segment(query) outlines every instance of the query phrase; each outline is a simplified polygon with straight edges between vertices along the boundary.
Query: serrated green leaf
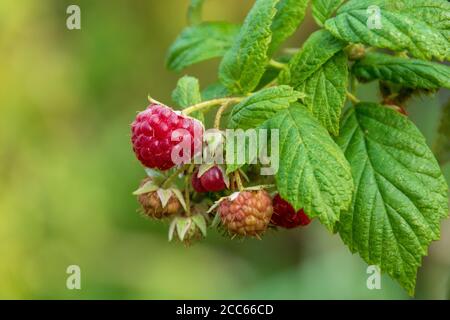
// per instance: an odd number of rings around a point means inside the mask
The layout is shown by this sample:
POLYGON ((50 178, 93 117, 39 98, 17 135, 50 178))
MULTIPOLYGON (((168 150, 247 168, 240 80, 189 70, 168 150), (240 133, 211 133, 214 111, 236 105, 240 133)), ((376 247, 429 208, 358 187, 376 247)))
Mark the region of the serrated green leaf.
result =
POLYGON ((450 98, 442 109, 440 118, 440 122, 438 130, 438 134, 434 144, 434 150, 437 158, 440 164, 443 165, 450 161, 450 98))
POLYGON ((326 20, 330 18, 333 14, 345 0, 312 0, 312 11, 313 17, 319 26, 323 26, 326 20))
MULTIPOLYGON (((184 76, 178 80, 177 86, 172 93, 172 98, 180 107, 185 108, 195 104, 200 103, 202 99, 200 91, 200 87, 198 79, 193 77, 188 76, 184 76)), ((203 122, 204 121, 204 117, 202 112, 198 111, 199 112, 195 112, 190 115, 203 122)))
POLYGON ((295 88, 300 85, 316 72, 321 69, 323 65, 346 46, 345 42, 335 38, 331 33, 325 30, 320 30, 313 33, 305 42, 302 49, 295 55, 291 59, 286 70, 282 71, 279 78, 280 78, 281 83, 288 84, 295 88))
POLYGON ((367 263, 377 265, 400 283, 410 294, 414 292, 416 273, 431 241, 439 239, 440 229, 440 220, 448 215, 447 186, 436 160, 429 149, 423 136, 410 120, 397 112, 374 103, 361 103, 348 111, 342 122, 341 135, 337 140, 351 165, 355 186, 355 191, 350 210, 342 213, 338 228, 340 236, 353 252, 358 252, 367 263))
POLYGON ((281 110, 288 108, 291 103, 296 101, 302 97, 302 94, 296 91, 291 87, 286 85, 282 85, 261 90, 248 97, 233 107, 230 118, 229 119, 228 128, 234 129, 239 128, 244 129, 255 128, 268 119, 272 117, 281 110))
POLYGON ((197 78, 188 76, 184 76, 178 80, 177 86, 172 93, 172 98, 180 107, 185 108, 191 105, 199 103, 202 101, 200 90, 199 82, 197 78))
POLYGON ((339 134, 339 125, 342 109, 345 103, 348 81, 348 73, 347 58, 344 52, 341 51, 328 60, 323 66, 300 85, 296 88, 300 91, 305 93, 304 103, 327 130, 335 136, 339 134))
POLYGON ((329 230, 333 231, 342 210, 347 210, 352 198, 353 184, 350 167, 341 150, 334 142, 327 132, 305 107, 295 103, 291 108, 281 111, 273 118, 268 121, 268 127, 272 129, 279 129, 279 169, 276 175, 276 184, 281 197, 286 200, 298 211, 302 207, 310 218, 317 217, 329 230))
POLYGON ((314 115, 332 134, 337 135, 339 131, 339 121, 342 109, 345 102, 348 78, 347 58, 342 50, 345 46, 345 43, 335 38, 327 30, 319 30, 311 35, 304 44, 302 50, 293 57, 288 65, 288 69, 280 74, 280 81, 288 83, 296 89, 306 94, 304 102, 314 115))
POLYGON ((223 56, 232 45, 239 31, 239 25, 223 22, 205 22, 200 24, 184 29, 169 49, 166 64, 170 70, 179 71, 188 66, 209 59, 223 56))
POLYGON ((191 0, 188 8, 187 19, 189 24, 192 25, 196 25, 201 23, 202 21, 202 12, 204 1, 205 0, 191 0))
POLYGON ((230 94, 225 86, 219 82, 212 84, 208 86, 201 92, 202 98, 204 100, 210 100, 218 98, 222 98, 225 97, 230 96, 230 94))
POLYGON ((450 58, 450 41, 448 23, 450 12, 450 4, 444 0, 351 0, 342 6, 337 12, 336 17, 326 21, 325 27, 337 37, 348 42, 361 43, 372 46, 399 51, 408 50, 413 56, 424 59, 435 57, 441 60, 450 58), (367 9, 371 6, 377 6, 380 10, 380 26, 370 23, 376 15, 373 11, 367 9))
POLYGON ((416 88, 429 89, 438 89, 442 87, 450 88, 450 67, 443 64, 415 59, 411 59, 393 56, 381 53, 372 53, 368 52, 364 58, 356 62, 352 68, 352 71, 360 80, 367 81, 378 79, 401 85, 405 87, 416 89, 416 88))
POLYGON ((265 70, 268 59, 267 52, 271 41, 272 33, 270 28, 276 12, 275 7, 280 0, 257 0, 246 18, 237 38, 231 48, 225 55, 220 65, 219 72, 219 80, 233 93, 247 93, 252 91, 258 84, 265 70))
POLYGON ((207 235, 207 227, 205 219, 203 215, 199 214, 192 216, 192 220, 195 224, 200 230, 204 237, 208 236, 207 235))
POLYGON ((277 12, 273 20, 271 28, 272 32, 272 40, 268 51, 268 55, 272 56, 283 42, 295 32, 299 25, 303 22, 305 15, 306 10, 309 0, 280 0, 276 7, 277 12))

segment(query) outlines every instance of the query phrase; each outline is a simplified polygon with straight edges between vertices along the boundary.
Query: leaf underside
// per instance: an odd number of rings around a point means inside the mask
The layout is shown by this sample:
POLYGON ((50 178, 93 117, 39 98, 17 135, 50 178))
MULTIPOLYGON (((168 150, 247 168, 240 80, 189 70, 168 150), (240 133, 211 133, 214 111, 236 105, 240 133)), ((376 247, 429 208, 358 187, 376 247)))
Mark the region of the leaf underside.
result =
POLYGON ((397 57, 381 53, 367 53, 363 59, 355 63, 351 71, 361 80, 366 81, 370 81, 378 79, 401 85, 405 87, 416 89, 416 88, 429 89, 438 89, 442 87, 450 88, 450 67, 446 65, 422 60, 397 57))
POLYGON ((239 31, 239 25, 223 22, 206 22, 185 28, 174 42, 169 49, 166 63, 169 70, 180 71, 189 66, 202 61, 223 56, 232 45, 239 31))

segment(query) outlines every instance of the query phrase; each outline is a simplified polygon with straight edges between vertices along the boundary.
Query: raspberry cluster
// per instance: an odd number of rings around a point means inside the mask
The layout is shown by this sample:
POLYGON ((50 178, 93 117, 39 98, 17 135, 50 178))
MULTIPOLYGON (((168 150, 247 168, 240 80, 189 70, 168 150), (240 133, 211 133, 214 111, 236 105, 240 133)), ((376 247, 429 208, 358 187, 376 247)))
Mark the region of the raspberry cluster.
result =
POLYGON ((242 184, 239 171, 235 172, 230 176, 226 175, 225 171, 220 165, 195 165, 190 163, 195 154, 202 151, 203 124, 197 120, 181 114, 164 105, 152 103, 146 110, 139 113, 132 125, 132 145, 137 158, 146 168, 159 170, 157 175, 164 179, 147 178, 142 181, 139 189, 135 192, 146 216, 156 219, 168 218, 172 221, 168 238, 176 237, 186 244, 206 236, 207 223, 212 225, 208 208, 203 204, 216 202, 210 209, 216 209, 216 220, 219 219, 223 228, 232 236, 260 237, 270 226, 288 228, 308 225, 311 221, 303 210, 295 211, 291 205, 277 194, 273 198, 264 188, 256 187, 245 189, 242 184), (180 155, 177 146, 188 141, 187 149, 188 155, 180 155), (175 161, 175 156, 180 156, 183 161, 175 161))

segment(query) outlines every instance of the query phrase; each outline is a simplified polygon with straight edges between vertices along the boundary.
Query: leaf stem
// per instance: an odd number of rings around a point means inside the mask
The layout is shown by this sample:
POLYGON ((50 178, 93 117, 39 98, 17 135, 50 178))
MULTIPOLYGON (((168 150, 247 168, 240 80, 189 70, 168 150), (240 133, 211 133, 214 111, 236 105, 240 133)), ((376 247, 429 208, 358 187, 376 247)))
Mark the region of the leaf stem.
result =
POLYGON ((185 195, 184 193, 186 208, 186 215, 189 216, 191 215, 190 206, 190 179, 191 175, 189 173, 185 178, 185 195))
POLYGON ((239 191, 243 191, 244 189, 240 176, 239 171, 235 171, 234 174, 235 180, 237 184, 239 191))
POLYGON ((279 62, 273 59, 269 60, 269 65, 277 69, 283 70, 284 69, 287 67, 287 64, 279 62))
POLYGON ((347 91, 346 96, 347 94, 348 99, 354 104, 356 104, 360 102, 360 101, 356 96, 351 93, 347 91))
POLYGON ((219 130, 220 128, 220 123, 223 112, 227 109, 230 104, 231 103, 224 103, 218 110, 216 114, 214 124, 214 128, 219 130))
POLYGON ((227 103, 236 103, 242 100, 244 98, 242 97, 231 97, 227 98, 219 98, 206 101, 193 105, 183 110, 182 112, 184 115, 188 115, 193 112, 197 111, 210 107, 227 103))
POLYGON ((186 169, 186 165, 183 165, 178 169, 171 175, 165 180, 161 187, 164 189, 167 189, 176 177, 180 174, 186 169))

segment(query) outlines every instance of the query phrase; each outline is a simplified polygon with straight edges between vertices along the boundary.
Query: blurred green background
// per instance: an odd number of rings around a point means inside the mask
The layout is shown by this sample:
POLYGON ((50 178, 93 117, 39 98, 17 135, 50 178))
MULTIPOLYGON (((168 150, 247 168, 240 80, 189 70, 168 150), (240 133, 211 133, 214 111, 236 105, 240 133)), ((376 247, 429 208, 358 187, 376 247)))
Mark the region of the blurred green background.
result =
MULTIPOLYGON (((0 298, 56 298, 60 299, 127 298, 146 299, 213 298, 353 299, 408 298, 404 291, 384 275, 381 290, 367 290, 366 285, 366 266, 358 256, 352 255, 337 236, 329 234, 316 220, 308 228, 270 233, 263 240, 231 241, 211 232, 206 240, 189 248, 167 241, 167 225, 143 219, 137 212, 138 204, 131 194, 145 173, 131 151, 129 126, 137 111, 146 107, 148 93, 169 105, 171 92, 180 76, 187 74, 199 77, 203 87, 216 80, 217 60, 192 67, 178 75, 164 68, 165 51, 185 25, 186 0, 120 0, 110 1, 20 0, 1 0, 0 6, 0 298), (66 7, 77 3, 81 8, 82 29, 70 31, 66 27, 66 7), (68 290, 66 268, 73 264, 81 266, 82 290, 68 290)), ((442 222, 442 240, 433 244, 418 275, 417 298, 448 299, 450 292, 450 221, 442 222)), ((442 90, 436 97, 416 99, 410 110, 412 117, 432 145, 441 105, 450 95, 442 90)), ((242 21, 253 2, 249 0, 207 0, 204 14, 207 20, 242 21)), ((289 46, 298 46, 316 26, 309 15, 299 32, 290 40, 289 46)), ((370 86, 363 86, 359 97, 369 96, 370 86)))

